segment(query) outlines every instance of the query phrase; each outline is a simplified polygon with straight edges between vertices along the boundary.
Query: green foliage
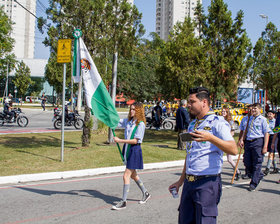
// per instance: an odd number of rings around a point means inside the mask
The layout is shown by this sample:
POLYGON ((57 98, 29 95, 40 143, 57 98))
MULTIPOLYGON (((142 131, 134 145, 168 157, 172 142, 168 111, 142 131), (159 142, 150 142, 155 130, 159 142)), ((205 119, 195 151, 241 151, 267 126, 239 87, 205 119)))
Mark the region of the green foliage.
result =
POLYGON ((197 5, 196 12, 197 19, 193 22, 187 17, 183 23, 178 23, 171 33, 168 41, 165 45, 161 52, 161 57, 160 66, 158 69, 158 73, 165 98, 185 98, 190 87, 202 85, 210 89, 213 104, 218 99, 226 98, 232 100, 236 99, 237 87, 247 76, 253 60, 249 56, 251 49, 251 44, 243 27, 243 12, 239 10, 233 22, 231 14, 223 0, 212 0, 208 9, 208 13, 206 16, 200 3, 197 5))
MULTIPOLYGON (((45 71, 45 78, 49 83, 50 85, 54 87, 55 91, 58 93, 62 93, 63 87, 62 82, 63 84, 63 64, 59 63, 57 63, 57 58, 55 53, 51 53, 51 55, 46 66, 45 71)), ((66 66, 66 85, 68 85, 68 87, 71 83, 71 68, 70 66, 66 66)))
POLYGON ((108 135, 108 126, 106 125, 102 122, 98 120, 97 119, 98 124, 98 128, 96 132, 98 134, 108 135))
POLYGON ((267 90, 269 98, 273 105, 278 105, 280 102, 280 58, 280 33, 276 27, 273 23, 268 23, 265 30, 262 35, 258 40, 254 48, 253 56, 254 58, 254 67, 253 72, 251 77, 255 84, 257 88, 261 88, 267 90))
POLYGON ((15 55, 11 53, 13 49, 14 40, 10 35, 12 31, 12 22, 9 18, 5 13, 3 9, 5 7, 1 6, 3 7, 0 7, 0 78, 6 74, 7 70, 7 64, 9 64, 9 72, 14 67, 15 62, 16 64, 15 55))
POLYGON ((134 99, 138 101, 152 100, 158 97, 161 90, 156 72, 156 69, 159 65, 159 48, 163 45, 163 41, 155 34, 152 41, 146 40, 142 43, 138 45, 137 49, 133 53, 133 58, 120 58, 118 62, 118 82, 117 89, 119 93, 123 93, 126 98, 130 99, 134 99))
POLYGON ((32 82, 33 82, 29 87, 27 91, 27 94, 33 96, 39 96, 39 95, 43 89, 43 85, 45 81, 45 79, 40 77, 31 77, 32 82))
POLYGON ((208 10, 208 14, 206 17, 198 6, 197 13, 199 16, 198 25, 201 31, 200 38, 208 49, 207 52, 208 61, 211 69, 207 73, 204 85, 210 89, 212 97, 213 103, 218 99, 225 98, 230 99, 236 99, 237 90, 237 86, 248 76, 248 72, 252 64, 252 61, 249 56, 251 49, 251 44, 246 32, 243 28, 243 21, 244 13, 240 10, 233 21, 231 17, 231 13, 228 9, 227 5, 221 0, 212 0, 208 10))
MULTIPOLYGON (((50 0, 47 12, 48 17, 52 22, 52 26, 45 26, 46 22, 42 17, 38 26, 42 32, 47 28, 48 38, 45 39, 44 44, 51 47, 51 57, 48 64, 48 71, 46 71, 46 77, 52 86, 57 82, 61 83, 59 76, 55 72, 57 67, 55 56, 57 49, 57 39, 73 39, 72 34, 75 28, 79 28, 83 33, 83 39, 89 51, 92 55, 98 69, 106 86, 111 80, 111 70, 110 63, 113 53, 117 51, 120 56, 131 54, 133 48, 138 41, 138 36, 143 35, 143 27, 140 22, 141 16, 136 7, 131 5, 125 1, 105 0, 90 1, 82 0, 78 1, 72 0, 50 0)), ((55 90, 59 90, 57 86, 55 90)))
POLYGON ((199 85, 204 82, 205 75, 209 69, 207 60, 205 52, 205 48, 199 39, 195 37, 193 25, 190 18, 186 18, 184 23, 178 23, 175 27, 169 38, 169 41, 166 43, 161 55, 161 64, 158 70, 158 74, 160 78, 161 84, 163 87, 162 92, 166 99, 183 98, 185 97, 189 88, 196 85, 199 85))
POLYGON ((33 82, 31 79, 30 75, 30 71, 29 67, 25 65, 23 61, 22 61, 17 65, 16 70, 15 77, 13 80, 13 82, 17 88, 18 92, 19 95, 23 97, 25 95, 28 88, 33 82))

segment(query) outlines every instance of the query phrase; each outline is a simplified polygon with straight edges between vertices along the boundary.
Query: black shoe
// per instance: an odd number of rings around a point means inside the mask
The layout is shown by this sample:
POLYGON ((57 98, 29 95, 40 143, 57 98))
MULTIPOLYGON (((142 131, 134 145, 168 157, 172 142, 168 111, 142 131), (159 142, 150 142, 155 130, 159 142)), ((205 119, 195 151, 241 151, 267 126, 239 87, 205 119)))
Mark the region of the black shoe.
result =
POLYGON ((242 176, 241 174, 242 179, 251 179, 247 174, 243 174, 242 176))
POLYGON ((269 173, 271 174, 275 174, 279 173, 279 169, 278 168, 274 168, 274 170, 269 173))
POLYGON ((126 201, 121 200, 121 201, 117 203, 117 205, 112 206, 112 210, 121 210, 126 208, 126 201))
POLYGON ((235 180, 238 181, 240 179, 241 175, 241 171, 238 173, 236 173, 235 180))
POLYGON ((255 187, 249 186, 248 191, 253 192, 257 189, 255 187))
POLYGON ((266 168, 263 172, 264 176, 268 175, 269 173, 269 168, 266 168))
POLYGON ((151 195, 146 191, 143 196, 142 200, 138 202, 140 203, 138 204, 144 204, 145 203, 150 199, 151 195))

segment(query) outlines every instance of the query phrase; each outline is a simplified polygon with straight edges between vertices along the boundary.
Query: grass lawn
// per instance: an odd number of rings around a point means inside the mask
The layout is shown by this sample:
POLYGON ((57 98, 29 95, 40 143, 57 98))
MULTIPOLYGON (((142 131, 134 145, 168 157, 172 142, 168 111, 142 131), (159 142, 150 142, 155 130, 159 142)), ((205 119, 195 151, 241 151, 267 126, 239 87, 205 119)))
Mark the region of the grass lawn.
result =
MULTIPOLYGON (((65 132, 64 153, 64 162, 60 162, 61 142, 61 133, 26 134, 6 135, 1 135, 0 142, 0 176, 47 172, 63 171, 85 169, 123 165, 116 144, 106 144, 107 138, 107 133, 95 131, 92 135, 91 146, 87 148, 81 148, 81 136, 82 132, 65 132)), ((164 131, 146 130, 144 141, 142 145, 144 163, 160 162, 165 161, 181 160, 185 158, 186 151, 176 150, 177 138, 177 133, 173 131, 164 131)), ((123 138, 123 130, 116 130, 116 135, 123 138)))

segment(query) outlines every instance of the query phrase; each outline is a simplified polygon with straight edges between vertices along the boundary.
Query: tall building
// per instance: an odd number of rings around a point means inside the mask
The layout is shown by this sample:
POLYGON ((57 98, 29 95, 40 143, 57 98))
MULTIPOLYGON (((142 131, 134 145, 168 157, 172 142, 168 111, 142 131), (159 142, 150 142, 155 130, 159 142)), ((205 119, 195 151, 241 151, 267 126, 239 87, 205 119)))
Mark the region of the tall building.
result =
POLYGON ((36 0, 22 0, 18 1, 10 0, 0 0, 0 6, 4 6, 4 11, 12 21, 14 23, 13 28, 13 32, 12 30, 11 36, 15 41, 15 43, 13 51, 17 58, 26 58, 30 59, 34 57, 34 52, 35 30, 35 17, 23 8, 24 6, 28 10, 35 15, 36 13, 36 0), (20 3, 23 7, 19 6, 20 3))
POLYGON ((198 1, 202 2, 202 0, 156 0, 156 32, 160 37, 162 39, 166 41, 168 40, 168 36, 174 25, 178 22, 183 22, 185 19, 185 17, 189 17, 194 20, 194 12, 198 1))

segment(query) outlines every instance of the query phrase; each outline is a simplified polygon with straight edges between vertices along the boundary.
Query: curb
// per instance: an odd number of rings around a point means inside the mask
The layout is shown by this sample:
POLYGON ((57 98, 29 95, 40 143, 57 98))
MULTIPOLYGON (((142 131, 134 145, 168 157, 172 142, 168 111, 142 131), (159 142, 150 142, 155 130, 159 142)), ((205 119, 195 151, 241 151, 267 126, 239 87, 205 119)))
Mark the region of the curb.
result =
MULTIPOLYGON (((52 172, 48 173, 26 174, 10 176, 4 176, 0 177, 0 184, 15 184, 28 182, 41 181, 60 179, 74 178, 90 176, 94 176, 98 175, 116 173, 122 172, 125 170, 125 166, 117 166, 113 167, 110 167, 90 169, 78 170, 72 171, 52 172)), ((185 160, 180 160, 176 161, 162 162, 156 163, 152 163, 144 164, 144 166, 145 170, 157 169, 177 167, 184 166, 184 164, 185 160)), ((227 160, 227 156, 223 156, 223 161, 227 160)), ((238 158, 238 155, 233 157, 234 160, 238 158)))

